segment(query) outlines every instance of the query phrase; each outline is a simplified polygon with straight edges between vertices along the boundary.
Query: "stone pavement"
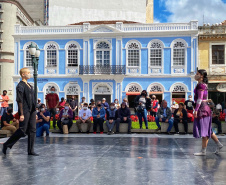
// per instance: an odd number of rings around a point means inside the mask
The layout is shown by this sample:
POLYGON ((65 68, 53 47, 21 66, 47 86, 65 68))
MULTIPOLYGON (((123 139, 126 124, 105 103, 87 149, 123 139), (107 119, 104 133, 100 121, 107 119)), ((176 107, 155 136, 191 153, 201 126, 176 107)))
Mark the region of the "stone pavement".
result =
MULTIPOLYGON (((212 154, 215 150, 215 143, 211 140, 207 149, 207 156, 203 157, 199 156, 194 157, 193 153, 199 151, 201 146, 201 139, 195 139, 190 135, 174 135, 170 136, 161 134, 133 134, 129 135, 125 134, 112 135, 88 134, 71 134, 67 135, 55 134, 51 134, 49 138, 44 137, 36 139, 35 151, 41 155, 37 157, 27 155, 27 138, 20 140, 13 149, 7 151, 7 156, 0 155, 0 172, 1 176, 0 183, 3 185, 7 184, 20 185, 32 184, 49 185, 56 185, 60 184, 65 185, 69 184, 88 185, 120 185, 161 184, 171 185, 198 184, 202 185, 213 184, 226 184, 226 137, 222 136, 218 137, 225 147, 219 155, 212 154)), ((1 144, 8 138, 0 139, 1 144)))

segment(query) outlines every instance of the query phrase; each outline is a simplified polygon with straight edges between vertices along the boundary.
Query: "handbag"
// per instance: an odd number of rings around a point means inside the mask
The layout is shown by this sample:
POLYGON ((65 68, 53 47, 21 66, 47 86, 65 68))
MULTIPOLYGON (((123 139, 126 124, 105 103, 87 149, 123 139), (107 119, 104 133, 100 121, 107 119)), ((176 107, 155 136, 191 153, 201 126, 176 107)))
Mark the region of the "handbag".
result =
POLYGON ((140 113, 143 112, 144 112, 144 106, 143 108, 140 104, 137 108, 136 106, 136 111, 140 113))
POLYGON ((68 125, 63 125, 63 132, 64 134, 68 134, 69 133, 68 129, 68 125))

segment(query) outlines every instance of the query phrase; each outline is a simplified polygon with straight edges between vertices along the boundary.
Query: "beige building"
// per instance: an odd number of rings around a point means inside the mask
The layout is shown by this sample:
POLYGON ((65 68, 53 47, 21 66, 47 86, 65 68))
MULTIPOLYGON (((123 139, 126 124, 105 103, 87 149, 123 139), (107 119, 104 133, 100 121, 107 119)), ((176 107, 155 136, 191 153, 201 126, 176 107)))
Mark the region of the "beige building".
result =
POLYGON ((15 24, 19 24, 23 26, 30 26, 34 25, 34 21, 33 20, 28 14, 24 8, 17 1, 11 0, 0 0, 0 94, 1 92, 1 95, 3 90, 7 90, 10 98, 10 102, 8 103, 12 103, 13 97, 13 79, 12 77, 14 73, 14 40, 13 36, 15 27, 14 26, 15 24))
POLYGON ((213 99, 213 100, 215 104, 225 102, 226 100, 226 21, 225 21, 220 24, 216 24, 211 26, 206 24, 202 26, 199 27, 199 69, 206 69, 208 73, 209 81, 209 98, 213 99))

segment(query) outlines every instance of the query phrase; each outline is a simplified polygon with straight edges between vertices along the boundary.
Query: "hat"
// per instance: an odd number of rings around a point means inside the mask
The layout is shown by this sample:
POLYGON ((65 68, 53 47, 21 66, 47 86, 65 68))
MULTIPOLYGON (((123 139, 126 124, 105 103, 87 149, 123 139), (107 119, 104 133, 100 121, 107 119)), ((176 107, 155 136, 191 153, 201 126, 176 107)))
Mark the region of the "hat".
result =
POLYGON ((39 98, 37 99, 41 101, 41 99, 39 98))
POLYGON ((104 98, 101 100, 106 100, 106 98, 104 98))

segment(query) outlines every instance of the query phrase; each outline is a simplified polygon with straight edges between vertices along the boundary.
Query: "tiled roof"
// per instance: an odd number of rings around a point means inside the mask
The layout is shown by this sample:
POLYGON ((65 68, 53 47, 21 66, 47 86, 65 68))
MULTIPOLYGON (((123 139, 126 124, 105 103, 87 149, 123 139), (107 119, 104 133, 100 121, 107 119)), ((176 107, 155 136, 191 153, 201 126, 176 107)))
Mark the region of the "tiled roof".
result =
POLYGON ((109 20, 107 21, 88 21, 76 23, 70 24, 68 25, 83 25, 83 23, 91 23, 89 24, 94 25, 109 24, 116 24, 116 22, 122 22, 124 24, 134 24, 139 22, 128 21, 122 20, 109 20))

